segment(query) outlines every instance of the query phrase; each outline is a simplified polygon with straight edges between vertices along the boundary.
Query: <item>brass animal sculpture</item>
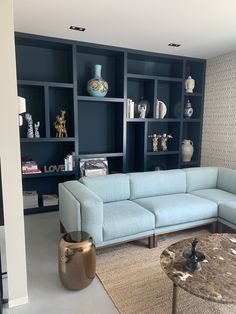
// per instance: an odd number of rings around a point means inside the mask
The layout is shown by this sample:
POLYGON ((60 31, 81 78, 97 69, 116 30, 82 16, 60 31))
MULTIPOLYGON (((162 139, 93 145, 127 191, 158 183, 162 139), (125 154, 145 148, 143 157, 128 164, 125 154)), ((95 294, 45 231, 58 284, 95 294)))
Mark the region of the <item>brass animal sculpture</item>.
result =
POLYGON ((63 137, 67 137, 67 133, 66 124, 65 115, 66 111, 64 110, 59 111, 61 112, 59 116, 58 114, 56 117, 56 121, 54 122, 54 126, 56 130, 56 137, 60 137, 59 138, 63 137))

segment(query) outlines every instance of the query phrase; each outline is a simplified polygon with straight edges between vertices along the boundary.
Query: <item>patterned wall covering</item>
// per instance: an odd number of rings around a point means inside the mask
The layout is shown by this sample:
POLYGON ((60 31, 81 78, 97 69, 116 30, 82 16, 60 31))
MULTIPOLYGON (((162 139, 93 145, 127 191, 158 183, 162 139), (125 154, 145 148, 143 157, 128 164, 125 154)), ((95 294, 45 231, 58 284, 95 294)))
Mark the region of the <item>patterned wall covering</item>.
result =
POLYGON ((202 166, 212 165, 215 166, 223 166, 236 169, 236 50, 235 52, 210 59, 207 61, 204 111, 203 128, 202 154, 201 161, 202 166))

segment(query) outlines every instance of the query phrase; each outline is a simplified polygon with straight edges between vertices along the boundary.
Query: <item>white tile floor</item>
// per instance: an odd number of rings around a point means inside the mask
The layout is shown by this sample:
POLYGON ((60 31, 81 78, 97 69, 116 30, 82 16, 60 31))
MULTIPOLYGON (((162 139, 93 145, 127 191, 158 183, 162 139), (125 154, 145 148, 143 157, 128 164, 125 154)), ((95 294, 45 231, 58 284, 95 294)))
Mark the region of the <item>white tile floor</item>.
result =
POLYGON ((58 212, 48 213, 35 215, 25 216, 26 243, 27 263, 29 302, 28 304, 9 309, 5 305, 3 313, 10 314, 16 313, 17 314, 77 314, 117 314, 118 312, 103 287, 99 280, 96 277, 91 284, 83 290, 77 291, 70 291, 65 289, 61 284, 58 276, 57 247, 60 236, 59 230, 58 212))

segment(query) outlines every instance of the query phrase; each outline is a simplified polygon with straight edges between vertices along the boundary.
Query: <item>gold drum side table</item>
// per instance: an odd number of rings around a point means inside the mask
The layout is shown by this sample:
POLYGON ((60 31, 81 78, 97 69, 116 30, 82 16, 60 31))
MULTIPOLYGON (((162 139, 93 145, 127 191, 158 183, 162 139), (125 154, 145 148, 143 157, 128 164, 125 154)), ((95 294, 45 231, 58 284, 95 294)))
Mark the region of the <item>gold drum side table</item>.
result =
POLYGON ((59 243, 59 275, 61 281, 65 287, 71 290, 79 290, 84 288, 89 285, 95 276, 96 266, 96 251, 94 243, 92 238, 89 234, 85 232, 76 231, 65 234, 61 239, 59 243))

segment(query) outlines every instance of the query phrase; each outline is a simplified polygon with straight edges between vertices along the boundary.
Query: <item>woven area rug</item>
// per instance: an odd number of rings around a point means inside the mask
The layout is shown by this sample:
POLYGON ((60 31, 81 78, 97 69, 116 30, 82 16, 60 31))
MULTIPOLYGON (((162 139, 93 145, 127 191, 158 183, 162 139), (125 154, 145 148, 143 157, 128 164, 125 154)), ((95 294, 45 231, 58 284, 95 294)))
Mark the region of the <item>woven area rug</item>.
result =
MULTIPOLYGON (((162 270, 160 264, 160 255, 163 250, 171 244, 188 237, 204 235, 209 234, 206 229, 195 230, 180 232, 162 236, 159 238, 158 247, 153 249, 148 249, 145 242, 138 241, 134 243, 124 244, 110 248, 105 248, 98 251, 97 262, 97 275, 120 313, 125 314, 137 314, 141 313, 150 314, 166 314, 171 313, 172 299, 172 283, 162 270)), ((177 310, 177 314, 236 314, 236 305, 223 305, 208 301, 198 298, 179 288, 178 291, 177 310)))

